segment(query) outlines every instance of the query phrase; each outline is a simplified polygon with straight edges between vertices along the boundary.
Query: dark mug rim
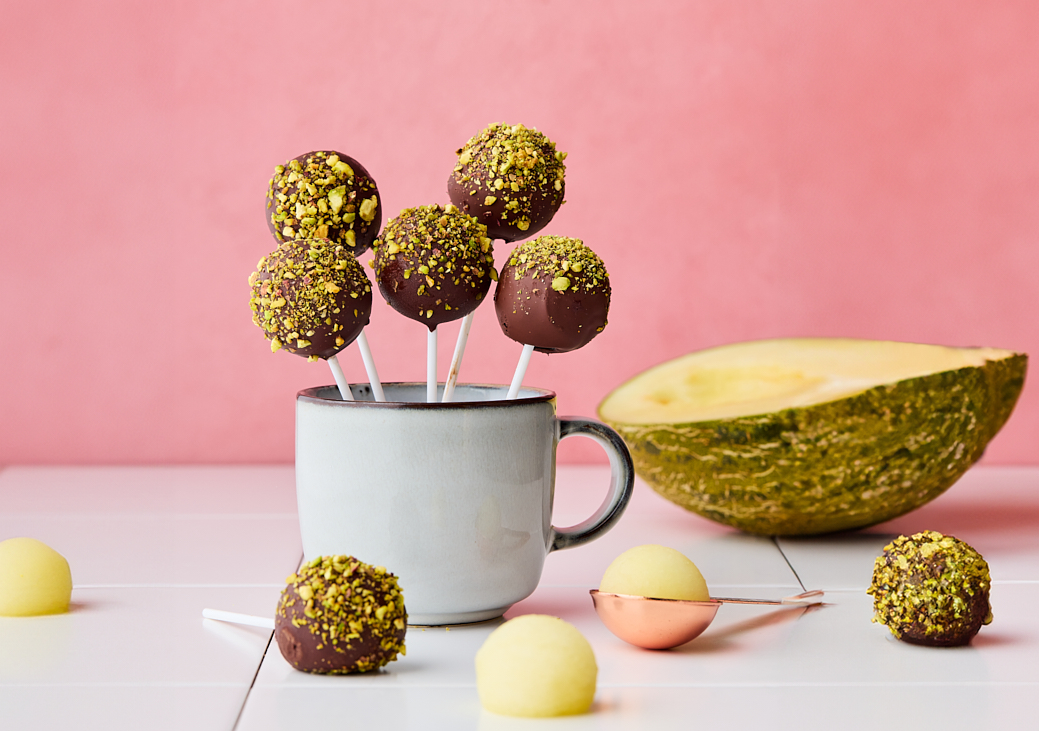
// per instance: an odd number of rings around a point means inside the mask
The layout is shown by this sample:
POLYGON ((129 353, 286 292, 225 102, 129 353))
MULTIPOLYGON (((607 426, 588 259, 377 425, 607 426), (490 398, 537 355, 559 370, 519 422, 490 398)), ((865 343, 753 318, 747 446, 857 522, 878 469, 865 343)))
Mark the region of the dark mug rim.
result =
MULTIPOLYGON (((556 393, 550 390, 526 386, 522 387, 521 393, 534 391, 537 395, 507 400, 503 398, 473 401, 430 402, 422 401, 392 401, 378 402, 372 397, 370 383, 351 383, 351 388, 356 398, 359 394, 353 389, 357 388, 366 389, 367 398, 350 401, 341 400, 337 385, 316 386, 300 390, 297 394, 297 400, 355 408, 372 408, 395 409, 403 408, 416 409, 442 409, 497 408, 551 402, 556 399, 556 393), (321 394, 331 394, 335 398, 321 394)), ((457 388, 493 389, 505 393, 509 388, 508 384, 460 383, 457 388)), ((402 387, 426 388, 426 382, 383 382, 383 388, 402 387)))

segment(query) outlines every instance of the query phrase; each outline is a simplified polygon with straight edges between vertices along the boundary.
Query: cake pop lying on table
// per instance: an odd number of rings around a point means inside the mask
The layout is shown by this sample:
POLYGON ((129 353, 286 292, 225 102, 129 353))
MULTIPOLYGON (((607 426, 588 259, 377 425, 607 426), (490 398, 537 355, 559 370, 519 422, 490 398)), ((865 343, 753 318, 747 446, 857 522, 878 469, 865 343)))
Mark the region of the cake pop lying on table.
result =
POLYGON ((288 577, 277 606, 274 619, 206 608, 201 611, 204 618, 273 630, 282 657, 298 671, 324 674, 362 673, 376 670, 404 654, 407 616, 403 595, 395 576, 382 567, 368 565, 350 555, 318 556, 304 563, 297 572, 288 577))
POLYGON ((513 251, 501 272, 494 297, 496 313, 504 335, 525 345, 507 398, 515 398, 532 352, 557 353, 571 351, 585 345, 606 327, 611 293, 609 276, 601 259, 579 239, 554 236, 543 236, 519 246, 513 251))
POLYGON ((395 576, 381 567, 372 567, 350 556, 315 557, 287 579, 275 616, 275 637, 283 657, 298 670, 315 673, 340 674, 366 672, 380 668, 404 652, 407 615, 402 594, 395 576))
POLYGON ((945 647, 966 645, 992 617, 989 596, 991 584, 988 564, 977 551, 965 542, 935 531, 925 531, 909 536, 900 536, 885 547, 882 555, 875 560, 873 578, 867 593, 873 596, 875 614, 872 621, 887 626, 896 638, 914 644, 945 647))
POLYGON ((273 252, 260 260, 249 280, 252 289, 251 306, 254 322, 264 331, 273 352, 283 349, 311 360, 324 359, 329 363, 344 401, 353 398, 336 356, 359 336, 369 321, 372 304, 371 284, 363 269, 348 249, 324 239, 285 241, 273 252))
POLYGON ((482 302, 496 276, 493 261, 492 243, 485 226, 453 205, 445 206, 433 205, 406 209, 388 223, 374 245, 375 258, 373 263, 380 291, 389 304, 400 313, 425 325, 429 330, 427 366, 427 401, 436 401, 436 332, 439 324, 459 319, 471 312, 482 302))

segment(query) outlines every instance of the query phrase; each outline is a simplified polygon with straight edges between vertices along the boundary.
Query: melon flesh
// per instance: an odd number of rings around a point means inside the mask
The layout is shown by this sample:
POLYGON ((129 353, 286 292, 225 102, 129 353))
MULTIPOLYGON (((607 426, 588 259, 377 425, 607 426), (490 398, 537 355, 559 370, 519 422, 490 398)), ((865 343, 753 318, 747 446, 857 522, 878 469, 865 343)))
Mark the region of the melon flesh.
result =
POLYGON ((983 366, 989 361, 1004 359, 1014 353, 991 348, 957 348, 886 341, 842 339, 785 339, 741 343, 693 353, 648 370, 617 389, 600 405, 600 414, 604 420, 638 424, 660 424, 704 421, 754 415, 834 401, 877 386, 962 368, 983 366))
POLYGON ((619 432, 629 446, 638 475, 663 496, 705 517, 755 533, 774 535, 803 535, 868 526, 901 515, 933 499, 956 481, 983 453, 985 446, 1009 417, 1023 385, 1027 356, 994 348, 957 348, 896 342, 841 339, 786 339, 743 343, 700 351, 657 366, 621 385, 600 404, 599 416, 619 432))
POLYGON ((698 568, 687 556, 672 548, 655 544, 632 547, 620 555, 608 567, 599 586, 599 592, 663 599, 690 601, 708 601, 710 597, 706 582, 698 568))
POLYGON ((594 700, 598 668, 591 645, 575 627, 559 618, 543 615, 522 615, 506 622, 491 633, 476 654, 475 661, 477 689, 483 708, 499 715, 522 717, 547 717, 583 714, 589 710, 594 700))

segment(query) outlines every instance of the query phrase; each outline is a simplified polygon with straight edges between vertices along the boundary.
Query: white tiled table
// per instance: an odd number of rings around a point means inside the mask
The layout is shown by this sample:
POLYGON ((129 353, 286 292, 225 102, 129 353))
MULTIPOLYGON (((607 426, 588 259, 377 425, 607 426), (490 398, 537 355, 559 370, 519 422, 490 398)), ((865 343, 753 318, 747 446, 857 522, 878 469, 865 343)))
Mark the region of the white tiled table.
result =
MULTIPOLYGON (((867 531, 815 539, 770 539, 742 535, 675 508, 638 483, 631 508, 613 531, 590 545, 549 556, 540 589, 506 615, 534 612, 557 615, 575 624, 591 642, 599 662, 599 688, 592 714, 540 721, 499 717, 481 710, 476 691, 472 656, 497 624, 408 630, 408 654, 377 675, 332 678, 297 673, 284 662, 266 631, 201 619, 202 606, 271 616, 284 578, 301 559, 291 467, 180 468, 8 468, 0 473, 0 539, 25 534, 47 542, 69 558, 75 582, 72 612, 57 617, 0 618, 0 729, 292 729, 296 728, 477 729, 901 728, 1031 729, 1039 717, 1039 468, 976 468, 931 506, 867 531), (872 624, 868 586, 873 559, 892 536, 926 529, 952 533, 978 547, 992 566, 994 621, 967 648, 927 649, 894 641, 886 629, 872 624), (628 646, 608 633, 594 614, 588 595, 613 557, 631 546, 651 542, 674 546, 697 562, 715 594, 775 598, 813 588, 825 589, 828 606, 812 611, 725 605, 706 634, 677 650, 653 653, 628 646)), ((561 466, 557 483, 557 525, 568 525, 587 516, 605 493, 606 468, 561 466)))

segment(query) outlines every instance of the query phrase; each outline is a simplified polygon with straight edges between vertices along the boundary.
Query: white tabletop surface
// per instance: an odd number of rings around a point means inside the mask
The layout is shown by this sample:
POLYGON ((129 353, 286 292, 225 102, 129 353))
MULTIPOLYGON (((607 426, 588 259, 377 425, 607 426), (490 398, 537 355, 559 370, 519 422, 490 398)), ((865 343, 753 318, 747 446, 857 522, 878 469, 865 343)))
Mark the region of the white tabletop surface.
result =
MULTIPOLYGON (((201 619, 203 606, 272 617, 282 583, 301 559, 292 471, 289 467, 13 468, 0 471, 0 539, 31 535, 68 557, 74 576, 73 607, 67 615, 0 619, 0 729, 425 729, 796 729, 826 727, 845 729, 1036 729, 1039 705, 1039 468, 979 467, 929 506, 870 530, 820 538, 775 540, 744 535, 697 517, 662 500, 640 482, 628 512, 610 533, 590 545, 549 555, 539 589, 507 614, 542 613, 563 617, 583 632, 595 651, 599 668, 598 690, 591 714, 548 720, 511 719, 482 711, 475 687, 474 654, 499 621, 467 627, 408 629, 407 655, 375 675, 320 677, 294 671, 281 657, 268 631, 201 619), (871 623, 871 599, 866 594, 874 558, 894 535, 927 529, 950 533, 974 545, 991 564, 994 621, 966 648, 926 649, 896 641, 885 628, 871 623), (825 589, 827 605, 813 610, 725 605, 705 635, 673 651, 644 651, 610 635, 596 617, 588 595, 612 559, 628 547, 654 542, 680 549, 700 567, 714 595, 777 598, 807 589, 825 589)), ((570 525, 589 515, 605 493, 607 468, 562 466, 557 479, 556 525, 570 525)))

